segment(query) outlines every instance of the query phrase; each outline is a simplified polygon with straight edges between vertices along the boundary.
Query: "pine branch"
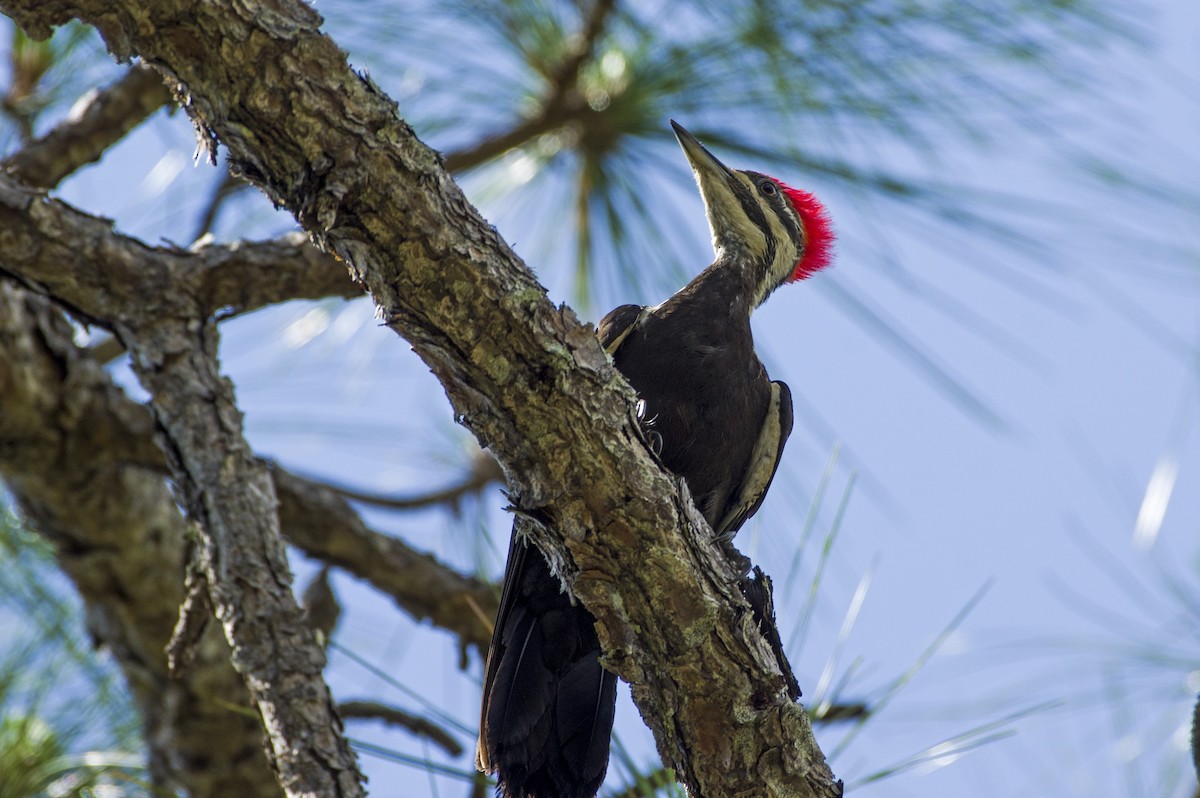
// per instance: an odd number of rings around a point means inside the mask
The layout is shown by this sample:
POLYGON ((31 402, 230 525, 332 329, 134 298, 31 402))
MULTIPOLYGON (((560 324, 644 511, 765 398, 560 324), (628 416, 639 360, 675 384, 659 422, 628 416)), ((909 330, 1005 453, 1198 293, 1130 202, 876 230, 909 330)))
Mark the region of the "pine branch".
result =
POLYGON ((437 745, 452 756, 460 756, 463 752, 463 747, 451 734, 427 718, 420 717, 391 706, 372 701, 346 701, 338 704, 338 713, 345 720, 378 720, 390 725, 398 726, 437 745))
POLYGON ((548 78, 547 92, 535 115, 515 125, 507 131, 490 134, 474 145, 447 153, 445 157, 445 168, 453 173, 472 168, 580 117, 588 111, 588 106, 578 89, 578 80, 581 68, 594 54, 595 46, 615 8, 616 0, 595 0, 570 51, 548 78))
POLYGON ((481 492, 490 485, 503 480, 503 473, 494 459, 482 452, 475 460, 467 474, 458 482, 447 487, 411 495, 401 496, 370 492, 334 484, 328 481, 323 482, 344 499, 360 502, 382 508, 400 511, 422 509, 440 505, 456 511, 463 499, 481 492))

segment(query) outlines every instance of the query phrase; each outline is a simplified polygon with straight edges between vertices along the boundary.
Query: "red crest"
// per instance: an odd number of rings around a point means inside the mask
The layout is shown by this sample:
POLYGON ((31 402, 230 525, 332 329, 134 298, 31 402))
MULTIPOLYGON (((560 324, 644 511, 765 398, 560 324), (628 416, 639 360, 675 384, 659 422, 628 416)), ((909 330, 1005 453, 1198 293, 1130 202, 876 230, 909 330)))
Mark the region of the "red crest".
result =
POLYGON ((798 261, 792 274, 787 281, 792 282, 808 278, 818 271, 828 266, 832 261, 835 237, 828 213, 820 201, 811 193, 796 189, 780 183, 780 188, 789 199, 799 215, 804 227, 805 248, 802 258, 798 261))

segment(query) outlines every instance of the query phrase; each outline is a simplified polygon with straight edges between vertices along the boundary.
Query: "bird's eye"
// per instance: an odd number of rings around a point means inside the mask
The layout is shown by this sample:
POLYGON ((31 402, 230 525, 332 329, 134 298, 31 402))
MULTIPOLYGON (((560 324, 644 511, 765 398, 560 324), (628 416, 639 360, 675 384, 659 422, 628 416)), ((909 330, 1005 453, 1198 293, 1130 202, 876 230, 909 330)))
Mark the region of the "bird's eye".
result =
POLYGON ((761 193, 766 196, 774 196, 777 192, 777 187, 771 180, 765 180, 760 183, 759 189, 761 193))

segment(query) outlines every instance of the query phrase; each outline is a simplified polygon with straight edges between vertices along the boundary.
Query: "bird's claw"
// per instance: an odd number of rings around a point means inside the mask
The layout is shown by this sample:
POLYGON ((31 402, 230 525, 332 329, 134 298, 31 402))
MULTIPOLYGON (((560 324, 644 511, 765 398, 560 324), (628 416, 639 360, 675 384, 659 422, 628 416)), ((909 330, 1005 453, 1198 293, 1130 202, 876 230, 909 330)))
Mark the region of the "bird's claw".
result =
POLYGON ((663 449, 663 439, 661 434, 651 428, 657 417, 647 419, 647 405, 644 399, 639 399, 635 406, 635 417, 637 425, 646 446, 655 457, 660 457, 663 449))

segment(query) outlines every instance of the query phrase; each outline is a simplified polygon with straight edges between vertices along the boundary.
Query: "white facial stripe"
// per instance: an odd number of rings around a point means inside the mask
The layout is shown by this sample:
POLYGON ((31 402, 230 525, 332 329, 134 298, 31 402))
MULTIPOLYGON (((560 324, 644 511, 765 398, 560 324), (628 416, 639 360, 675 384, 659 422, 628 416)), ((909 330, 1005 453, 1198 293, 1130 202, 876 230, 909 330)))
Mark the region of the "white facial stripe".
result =
MULTIPOLYGON (((765 301, 767 294, 781 283, 791 274, 800 255, 789 231, 775 210, 765 198, 761 198, 756 187, 754 196, 758 198, 775 244, 773 263, 767 264, 767 279, 760 283, 762 291, 753 298, 756 306, 765 301)), ((803 232, 803 226, 798 216, 786 201, 783 210, 788 214, 799 229, 803 232)), ((748 182, 749 178, 738 175, 748 182)))
MULTIPOLYGON (((767 240, 762 229, 750 219, 741 211, 739 201, 732 197, 733 201, 728 206, 735 217, 730 225, 745 242, 755 256, 761 258, 767 250, 767 240)), ((744 185, 751 196, 756 196, 757 189, 749 177, 739 172, 734 172, 735 178, 744 185)))

